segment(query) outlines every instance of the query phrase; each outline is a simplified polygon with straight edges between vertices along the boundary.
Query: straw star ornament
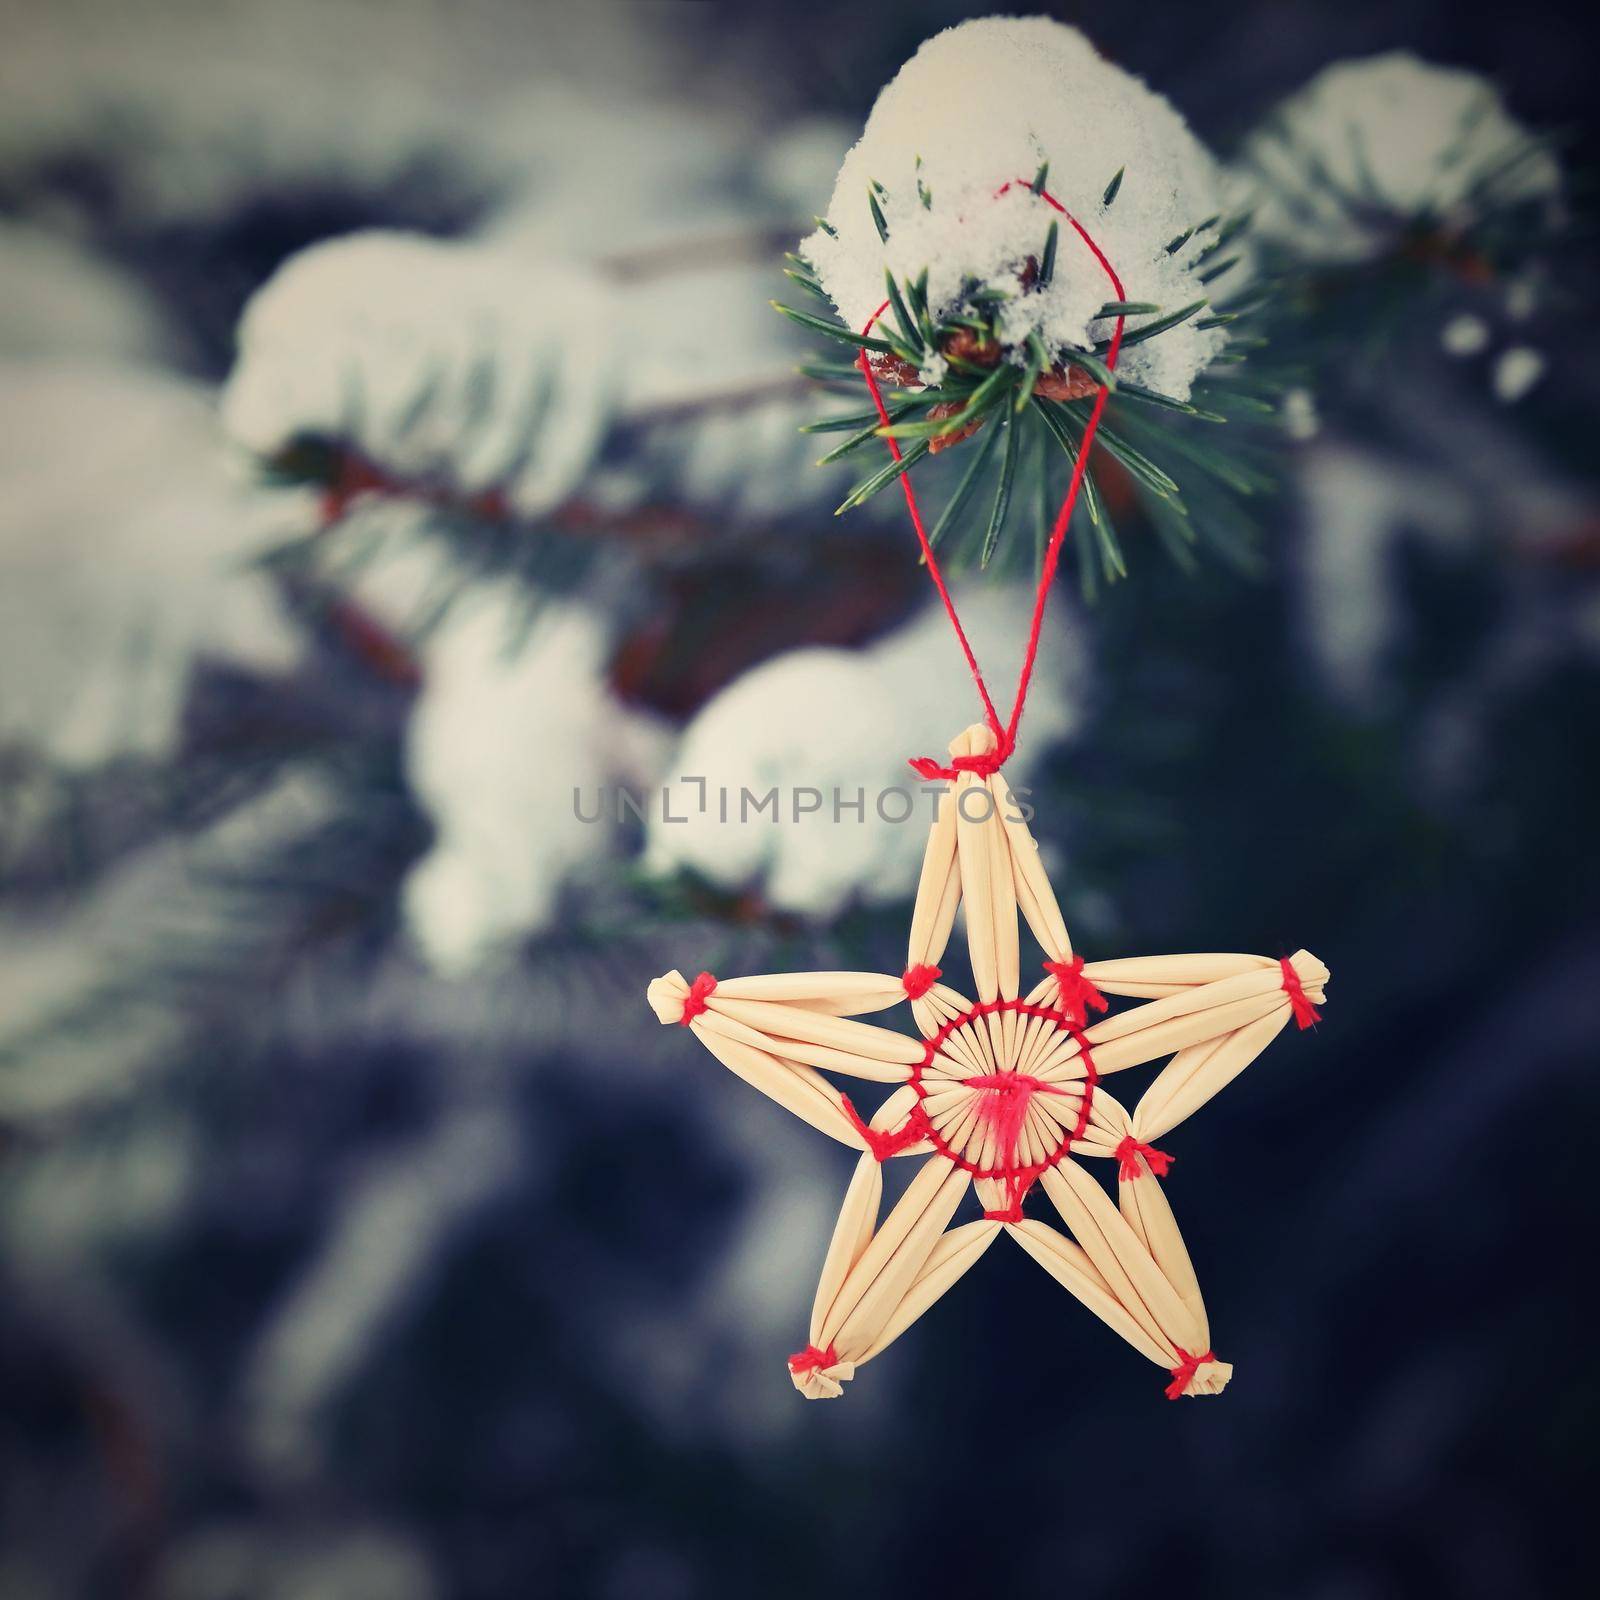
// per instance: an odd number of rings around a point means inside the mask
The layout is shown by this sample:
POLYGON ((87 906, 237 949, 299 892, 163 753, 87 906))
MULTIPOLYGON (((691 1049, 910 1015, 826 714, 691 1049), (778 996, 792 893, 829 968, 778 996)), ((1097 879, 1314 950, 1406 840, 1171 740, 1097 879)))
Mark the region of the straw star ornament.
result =
POLYGON ((793 1383, 806 1398, 836 1397, 858 1368, 881 1353, 975 1264, 1003 1230, 1125 1340, 1171 1374, 1168 1397, 1220 1393, 1233 1369, 1215 1357, 1199 1285, 1160 1181, 1173 1159, 1154 1145, 1240 1073, 1292 1019, 1303 1029, 1318 1019, 1328 970, 1305 950, 1280 960, 1241 954, 1190 954, 1087 963, 1075 953, 1033 839, 995 762, 996 734, 979 723, 955 740, 916 895, 905 974, 814 972, 718 980, 704 972, 690 984, 675 970, 650 984, 647 999, 663 1024, 685 1024, 730 1071, 860 1155, 822 1267, 805 1348, 788 1359, 793 1383), (939 981, 958 906, 963 907, 975 1000, 939 981), (1131 1114, 1102 1085, 1111 1075, 1168 1057, 1131 1114), (883 1161, 901 1156, 926 1158, 899 1200, 880 1221, 883 1161), (868 1121, 825 1073, 896 1085, 868 1121), (851 1019, 909 1000, 920 1038, 851 1019), (1019 910, 1044 954, 1043 977, 1023 994, 1019 910), (1034 1188, 1042 1190, 1067 1232, 1022 1210, 1034 1188), (1115 1163, 1117 1203, 1078 1157, 1115 1163), (950 1226, 969 1188, 983 1207, 982 1219, 950 1226), (1107 995, 1147 1002, 1112 1013, 1107 995))
MULTIPOLYGON (((880 246, 915 251, 936 201, 920 149, 927 119, 913 118, 916 143, 901 149, 886 102, 904 97, 898 78, 881 100, 846 168, 883 132, 888 163, 913 162, 916 198, 897 210, 893 186, 870 182, 871 233, 853 210, 825 223, 806 247, 835 262, 862 246, 873 272, 851 286, 849 326, 790 311, 805 323, 857 347, 856 364, 872 405, 867 428, 843 449, 881 437, 890 458, 845 504, 897 481, 925 564, 986 714, 950 746, 950 764, 912 759, 920 777, 948 785, 929 834, 903 975, 828 972, 687 981, 675 971, 650 984, 647 997, 661 1022, 684 1024, 732 1072, 860 1155, 824 1261, 805 1347, 788 1359, 794 1385, 808 1398, 837 1397, 859 1367, 883 1351, 972 1267, 1003 1230, 1129 1343, 1169 1372, 1168 1397, 1220 1393, 1233 1369, 1214 1355, 1199 1285, 1160 1182, 1172 1159, 1154 1145, 1238 1075, 1293 1017, 1302 1029, 1316 1020, 1328 973, 1316 958, 1205 954, 1086 963, 1075 953, 1033 840, 1001 772, 1015 745, 1040 647, 1043 617, 1122 354, 1184 321, 1203 301, 1127 333, 1125 319, 1161 309, 1131 299, 1116 265, 1074 210, 1104 229, 1125 172, 1101 190, 1073 174, 1074 209, 1050 191, 1030 100, 1019 123, 1010 98, 985 107, 983 121, 1007 130, 974 168, 968 126, 950 123, 953 190, 973 203, 951 207, 937 256, 956 288, 930 289, 930 266, 901 284, 880 246), (958 489, 930 535, 911 476, 921 452, 970 436, 995 404, 987 442, 1007 430, 1006 464, 1015 465, 1013 418, 1041 396, 1058 371, 1081 431, 1062 438, 1073 468, 1041 558, 1033 612, 1010 716, 1002 721, 933 549, 967 490, 958 489), (1068 281, 1095 301, 1097 273, 1112 296, 1093 316, 1094 349, 1016 330, 1068 281), (958 907, 964 910, 975 1000, 938 981, 958 907), (1002 285, 985 281, 1006 249, 1010 220, 1045 242, 1041 254, 1002 285), (1112 1073, 1168 1057, 1131 1115, 1102 1085, 1112 1073), (828 1074, 896 1085, 868 1121, 828 1074), (882 1162, 902 1155, 926 1159, 882 1219, 882 1162), (909 1000, 919 1039, 852 1019, 909 1000), (1019 910, 1044 954, 1042 977, 1023 995, 1019 910), (911 422, 878 381, 892 374, 929 413, 911 422), (1117 1203, 1077 1157, 1115 1162, 1117 1203), (1038 1187, 1067 1231, 1024 1213, 1024 1201, 1038 1187), (923 385, 930 354, 959 399, 923 385), (969 1190, 975 1191, 982 1219, 951 1226, 969 1190), (868 317, 880 268, 889 294, 868 317), (1148 1002, 1113 1013, 1107 995, 1148 1002), (872 351, 896 361, 875 372, 872 351)), ((1037 18, 964 25, 991 35, 1017 70, 1065 71, 1089 58, 1079 37, 1037 18)), ((926 46, 906 69, 908 80, 944 61, 959 67, 966 43, 957 29, 926 46)), ((1002 519, 1010 482, 1005 465, 983 559, 1002 519)), ((799 281, 844 308, 802 259, 799 281)), ((1138 271, 1150 269, 1144 243, 1123 239, 1138 271)), ((1075 152, 1086 130, 1073 124, 1060 143, 1075 152)), ((1154 254, 1168 262, 1194 227, 1154 254)))

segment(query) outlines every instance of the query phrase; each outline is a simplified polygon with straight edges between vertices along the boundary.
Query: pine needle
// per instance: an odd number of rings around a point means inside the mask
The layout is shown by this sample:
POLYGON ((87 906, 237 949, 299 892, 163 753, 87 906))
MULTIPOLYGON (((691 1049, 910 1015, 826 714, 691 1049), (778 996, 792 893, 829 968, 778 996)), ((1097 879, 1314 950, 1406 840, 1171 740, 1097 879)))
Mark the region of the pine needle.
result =
POLYGON ((1003 413, 994 426, 1005 432, 1005 446, 1000 475, 987 529, 984 537, 979 565, 987 567, 999 541, 1008 513, 1016 469, 1019 427, 1010 414, 1003 413))
MULTIPOLYGON (((1205 298, 1194 302, 1164 317, 1135 329, 1125 331, 1122 341, 1122 348, 1129 348, 1167 331, 1193 316, 1209 303, 1205 298)), ((1097 351, 1109 350, 1110 340, 1097 343, 1097 351)))
POLYGON ((889 237, 889 229, 878 199, 873 187, 869 186, 868 199, 870 211, 881 241, 886 243, 889 237))
POLYGON ((1042 288, 1052 281, 1056 261, 1059 235, 1059 224, 1053 219, 1048 231, 1043 254, 1040 262, 1037 279, 1037 286, 1042 288))
POLYGON ((795 269, 785 268, 783 274, 809 293, 831 306, 831 299, 816 281, 807 275, 795 269))
POLYGON ((908 309, 892 271, 886 269, 885 278, 888 296, 894 317, 909 347, 916 349, 920 346, 920 335, 908 309))
POLYGON ((859 483, 835 511, 834 515, 839 515, 863 503, 898 478, 925 455, 930 447, 926 440, 913 443, 902 455, 898 461, 892 461, 886 466, 859 483))
POLYGON ((1035 385, 1049 361, 1048 353, 1036 330, 1030 332, 1027 339, 1029 360, 1014 403, 1014 411, 1019 414, 1024 410, 1032 396, 1035 385))
POLYGON ((870 350, 893 354, 899 353, 895 343, 884 339, 858 334, 838 323, 791 307, 775 300, 769 302, 776 310, 803 326, 843 342, 870 350))
POLYGON ((994 450, 999 434, 996 429, 985 429, 980 444, 972 450, 973 458, 951 498, 936 522, 929 536, 930 546, 935 546, 956 521, 972 496, 994 450))

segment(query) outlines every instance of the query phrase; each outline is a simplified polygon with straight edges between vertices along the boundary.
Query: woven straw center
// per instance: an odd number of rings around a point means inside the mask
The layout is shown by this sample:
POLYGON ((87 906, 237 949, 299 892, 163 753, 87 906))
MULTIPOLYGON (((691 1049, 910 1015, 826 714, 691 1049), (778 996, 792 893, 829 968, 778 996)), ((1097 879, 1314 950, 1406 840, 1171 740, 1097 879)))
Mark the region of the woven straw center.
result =
POLYGON ((950 1161, 977 1176, 991 1178, 1032 1177, 1060 1162, 1088 1124, 1095 1078, 1093 1062, 1081 1031, 1063 1013, 1017 1001, 996 1001, 953 1018, 929 1042, 927 1055, 910 1076, 936 1149, 950 1161))

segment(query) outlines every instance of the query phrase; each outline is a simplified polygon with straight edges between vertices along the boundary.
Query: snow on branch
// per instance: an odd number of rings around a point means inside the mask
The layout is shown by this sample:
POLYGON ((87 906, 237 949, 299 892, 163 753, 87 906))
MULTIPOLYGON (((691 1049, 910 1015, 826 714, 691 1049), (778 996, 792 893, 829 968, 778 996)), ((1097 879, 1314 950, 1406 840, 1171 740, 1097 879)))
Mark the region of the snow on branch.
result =
POLYGON ((1255 231, 1303 260, 1328 263, 1367 261, 1395 247, 1404 229, 1430 226, 1459 236, 1493 213, 1531 204, 1548 208, 1561 193, 1561 172, 1548 143, 1511 117, 1496 86, 1477 73, 1430 64, 1403 50, 1331 64, 1285 101, 1243 148, 1240 166, 1241 188, 1254 191, 1255 231))
MULTIPOLYGON (((885 298, 885 272, 914 283, 926 269, 926 302, 934 322, 964 307, 975 285, 1010 291, 999 320, 1002 340, 1020 363, 1031 333, 1050 351, 1090 349, 1110 336, 1114 319, 1099 314, 1110 297, 1104 273, 1073 229, 1061 228, 1049 279, 1040 273, 1053 213, 1032 190, 1036 179, 1083 224, 1115 266, 1130 299, 1171 310, 1207 298, 1204 224, 1215 225, 1224 208, 1218 167, 1173 107, 1136 78, 1099 57, 1080 32, 1046 19, 991 18, 950 29, 927 41, 879 96, 860 139, 841 168, 825 222, 801 250, 848 326, 859 332, 885 298)), ((1126 350, 1118 374, 1179 401, 1187 399, 1191 382, 1224 346, 1226 334, 1194 320, 1126 350)))
MULTIPOLYGON (((944 740, 953 697, 970 692, 942 610, 931 606, 863 651, 810 646, 772 657, 728 686, 701 710, 686 729, 669 772, 675 777, 649 827, 645 868, 662 876, 687 868, 722 890, 757 892, 774 911, 814 917, 833 917, 853 902, 886 905, 911 894, 923 855, 930 791, 906 765, 906 756, 944 740)), ((1088 697, 1088 662, 1077 633, 1058 610, 1046 620, 1056 672, 1042 677, 1028 707, 1029 745, 1008 770, 1022 797, 1035 758, 1078 727, 1088 697)), ((963 599, 963 618, 983 653, 1004 672, 1026 636, 1032 598, 1024 588, 999 586, 975 589, 963 599)))
POLYGON ((578 269, 502 255, 475 244, 455 244, 402 233, 372 232, 324 243, 296 256, 253 298, 240 325, 239 356, 222 402, 225 426, 238 443, 272 461, 304 441, 336 444, 388 475, 461 496, 495 495, 514 516, 537 517, 565 499, 591 465, 604 434, 616 372, 602 289, 578 269))

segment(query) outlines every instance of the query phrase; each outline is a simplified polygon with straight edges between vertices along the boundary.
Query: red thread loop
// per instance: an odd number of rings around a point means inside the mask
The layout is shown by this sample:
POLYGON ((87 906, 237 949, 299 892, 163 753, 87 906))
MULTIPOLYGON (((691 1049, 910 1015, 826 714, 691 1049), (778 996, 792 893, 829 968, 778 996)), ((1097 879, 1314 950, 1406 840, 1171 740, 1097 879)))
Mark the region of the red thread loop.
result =
POLYGON ((1083 975, 1084 957, 1075 954, 1068 962, 1060 963, 1048 961, 1043 962, 1044 970, 1056 978, 1060 989, 1061 1007, 1078 1026, 1087 1022, 1087 1010, 1090 1005, 1102 1012, 1108 1011, 1108 1001, 1090 979, 1083 975))
POLYGON ((826 1369, 837 1364, 838 1358, 834 1345, 830 1344, 826 1349, 820 1350, 813 1344, 808 1343, 804 1349, 789 1356, 786 1360, 791 1371, 797 1374, 810 1371, 826 1369))
POLYGON ((1130 1134, 1124 1138, 1113 1153, 1119 1163, 1119 1177, 1125 1181, 1132 1181, 1141 1176, 1142 1170, 1138 1157, 1143 1157, 1153 1175, 1159 1178, 1166 1176, 1175 1158, 1147 1143, 1138 1140, 1130 1134))
POLYGON ((859 1115, 848 1096, 841 1095, 842 1107, 851 1124, 863 1140, 876 1161, 881 1163, 926 1138, 929 1130, 927 1119, 920 1103, 912 1107, 904 1125, 895 1132, 880 1132, 870 1127, 859 1115))
POLYGON ((933 965, 924 964, 907 967, 902 980, 907 997, 912 1000, 920 999, 942 975, 942 970, 933 965))
POLYGON ((1294 1018, 1301 1031, 1322 1020, 1321 1014, 1306 995, 1300 979, 1287 956, 1279 959, 1283 975, 1282 987, 1289 997, 1294 1018))
POLYGON ((1209 1348, 1201 1354, 1191 1354, 1175 1346, 1180 1357, 1180 1364, 1171 1370, 1173 1381, 1166 1386, 1165 1393, 1168 1400, 1175 1400, 1181 1397, 1194 1377, 1199 1367, 1215 1359, 1213 1353, 1209 1348))
MULTIPOLYGON (((1041 565, 1029 635, 1009 722, 1001 722, 931 546, 908 470, 898 477, 924 561, 953 628, 978 691, 988 725, 997 738, 997 749, 983 755, 958 757, 947 766, 931 758, 912 758, 910 764, 924 780, 953 779, 964 770, 986 777, 995 774, 1015 750, 1016 738, 1039 648, 1045 606, 1059 566, 1060 552, 1090 460, 1091 451, 1108 397, 1107 387, 1100 385, 1084 428, 1068 487, 1056 517, 1041 565)), ((1065 218, 1105 272, 1118 302, 1126 301, 1126 293, 1116 270, 1082 225, 1047 190, 1039 189, 1036 196, 1065 218)), ((857 359, 882 427, 888 428, 892 422, 864 348, 857 359)), ((1116 368, 1124 333, 1124 316, 1118 315, 1106 357, 1106 368, 1116 368)), ((863 335, 869 335, 891 303, 886 299, 862 328, 863 335)), ((1004 183, 996 192, 996 199, 1014 186, 1032 189, 1032 180, 1018 179, 1004 183)), ((898 463, 903 456, 895 437, 884 439, 892 459, 898 463)))
POLYGON ((701 972, 693 982, 686 997, 679 1021, 681 1025, 688 1026, 694 1018, 706 1011, 708 998, 717 986, 717 979, 709 972, 701 972))

